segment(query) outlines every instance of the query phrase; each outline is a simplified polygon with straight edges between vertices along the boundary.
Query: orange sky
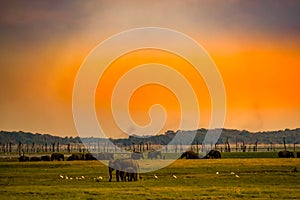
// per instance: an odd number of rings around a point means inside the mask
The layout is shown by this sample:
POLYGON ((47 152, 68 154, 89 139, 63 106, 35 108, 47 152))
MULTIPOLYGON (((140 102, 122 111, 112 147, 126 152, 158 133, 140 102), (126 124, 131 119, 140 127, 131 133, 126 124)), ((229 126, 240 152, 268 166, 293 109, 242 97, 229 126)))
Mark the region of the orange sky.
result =
MULTIPOLYGON (((49 1, 29 4, 8 1, 1 7, 0 24, 1 44, 0 51, 2 56, 0 64, 1 83, 0 118, 0 129, 12 131, 20 130, 66 136, 77 136, 72 114, 72 90, 77 71, 90 51, 102 41, 114 34, 131 28, 147 26, 156 26, 174 29, 189 35, 205 48, 216 64, 222 76, 227 96, 227 113, 224 127, 254 131, 261 131, 300 127, 300 78, 300 38, 299 11, 300 3, 296 1, 256 1, 246 2, 238 1, 191 1, 187 3, 180 1, 167 1, 150 3, 146 1, 109 3, 100 1, 93 1, 83 5, 79 2, 66 2, 57 7, 49 1)), ((112 86, 125 71, 139 64, 154 62, 168 65, 184 74, 194 87, 200 103, 201 119, 199 127, 207 127, 210 119, 210 100, 208 91, 201 77, 195 74, 191 66, 182 59, 169 53, 155 50, 143 50, 124 55, 112 64, 99 84, 96 97, 96 106, 98 119, 103 121, 105 130, 113 135, 122 136, 114 126, 109 108, 112 86)), ((165 106, 169 118, 162 130, 177 129, 180 115, 179 106, 173 93, 158 85, 147 85, 135 92, 130 102, 131 115, 136 122, 143 125, 150 121, 147 112, 152 103, 159 103, 165 106)))

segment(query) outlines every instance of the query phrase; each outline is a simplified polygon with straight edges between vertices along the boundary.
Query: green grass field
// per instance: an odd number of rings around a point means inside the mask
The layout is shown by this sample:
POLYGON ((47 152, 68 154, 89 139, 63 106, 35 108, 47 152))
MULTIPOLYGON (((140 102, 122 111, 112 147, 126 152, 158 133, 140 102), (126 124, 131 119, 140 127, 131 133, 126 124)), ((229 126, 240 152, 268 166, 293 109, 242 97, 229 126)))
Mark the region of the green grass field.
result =
MULTIPOLYGON (((179 160, 166 168, 150 173, 142 174, 142 179, 137 182, 115 182, 115 176, 113 182, 108 182, 108 172, 107 167, 98 161, 48 162, 25 163, 11 162, 0 162, 0 199, 248 199, 252 198, 259 199, 300 199, 300 172, 293 172, 296 167, 300 171, 300 159, 284 159, 260 158, 258 159, 232 159, 210 160, 179 160), (59 175, 67 176, 73 178, 73 180, 60 179, 59 175), (102 175, 103 179, 99 182, 92 178, 102 175), (77 181, 75 177, 81 177, 82 175, 86 178, 77 181), (158 179, 153 178, 154 174, 158 175, 158 179), (177 179, 173 178, 172 174, 176 175, 177 179)), ((162 160, 152 161, 155 162, 165 162, 162 160)))

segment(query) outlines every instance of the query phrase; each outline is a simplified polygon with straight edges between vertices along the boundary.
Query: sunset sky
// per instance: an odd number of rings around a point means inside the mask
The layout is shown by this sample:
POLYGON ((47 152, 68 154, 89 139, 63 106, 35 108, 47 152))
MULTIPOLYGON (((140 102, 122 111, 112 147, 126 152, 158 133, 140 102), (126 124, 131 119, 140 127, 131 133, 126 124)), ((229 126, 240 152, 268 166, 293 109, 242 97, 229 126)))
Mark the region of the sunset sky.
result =
MULTIPOLYGON (((98 44, 113 35, 128 29, 153 26, 173 29, 188 35, 204 47, 217 66, 222 76, 226 92, 227 112, 224 127, 254 131, 265 131, 300 127, 300 0, 266 0, 262 1, 254 0, 244 1, 240 0, 164 1, 59 1, 13 1, 1 1, 0 12, 0 77, 0 130, 13 131, 30 131, 36 133, 47 133, 63 136, 77 136, 72 113, 72 93, 74 81, 78 70, 86 57, 98 44)), ((193 86, 198 85, 195 91, 200 102, 201 116, 199 127, 207 128, 210 120, 210 108, 211 104, 209 94, 201 76, 195 75, 193 69, 181 58, 162 51, 148 49, 130 53, 119 58, 108 69, 99 83, 95 99, 98 119, 103 120, 104 128, 114 136, 123 136, 114 126, 110 111, 110 95, 115 84, 125 71, 135 66, 151 62, 157 62, 176 68, 190 80, 193 86)), ((180 112, 178 101, 172 93, 159 85, 146 85, 134 93, 130 102, 131 117, 139 124, 144 125, 149 123, 148 110, 155 102, 165 106, 168 118, 162 132, 169 129, 177 131, 180 112)))

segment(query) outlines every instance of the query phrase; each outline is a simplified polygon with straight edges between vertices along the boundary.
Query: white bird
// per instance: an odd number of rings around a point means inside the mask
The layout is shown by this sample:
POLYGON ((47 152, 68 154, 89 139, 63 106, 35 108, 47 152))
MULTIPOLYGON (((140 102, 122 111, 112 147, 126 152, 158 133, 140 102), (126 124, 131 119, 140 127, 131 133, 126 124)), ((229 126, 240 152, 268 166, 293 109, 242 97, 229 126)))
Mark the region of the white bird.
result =
POLYGON ((216 172, 216 174, 219 174, 219 172, 216 172))
POLYGON ((64 178, 69 179, 69 177, 67 176, 64 178))
POLYGON ((80 178, 76 177, 76 181, 77 180, 80 178))
POLYGON ((177 179, 177 176, 173 174, 173 178, 177 179))
POLYGON ((79 177, 78 179, 80 180, 83 179, 79 177))
POLYGON ((71 178, 70 176, 70 180, 73 180, 72 176, 71 178))
POLYGON ((158 179, 158 176, 156 175, 153 176, 155 177, 153 178, 158 179))
POLYGON ((236 173, 232 172, 230 173, 233 175, 236 173))
POLYGON ((239 175, 235 175, 236 178, 239 178, 239 175))
POLYGON ((102 180, 104 178, 101 176, 99 176, 98 179, 102 180))
POLYGON ((59 175, 61 176, 59 177, 63 179, 64 178, 63 175, 59 175))
POLYGON ((86 177, 82 176, 80 177, 83 179, 86 177))

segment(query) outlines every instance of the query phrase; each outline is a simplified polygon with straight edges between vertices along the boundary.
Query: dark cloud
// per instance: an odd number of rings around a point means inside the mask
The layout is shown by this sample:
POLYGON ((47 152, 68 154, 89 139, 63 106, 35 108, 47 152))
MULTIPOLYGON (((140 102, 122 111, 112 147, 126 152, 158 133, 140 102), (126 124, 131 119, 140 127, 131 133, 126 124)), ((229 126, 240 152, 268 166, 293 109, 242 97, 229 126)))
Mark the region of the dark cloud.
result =
MULTIPOLYGON (((25 113, 30 113, 31 109, 27 105, 32 104, 32 109, 36 108, 36 120, 40 111, 54 114, 54 110, 43 110, 37 106, 38 100, 47 94, 46 85, 50 82, 47 77, 51 72, 51 68, 58 68, 55 58, 65 52, 71 54, 82 49, 76 49, 77 41, 93 44, 90 49, 104 38, 118 32, 131 28, 147 26, 158 26, 176 29, 186 33, 203 33, 204 37, 211 34, 216 36, 240 34, 243 38, 252 38, 255 34, 278 39, 289 38, 294 42, 295 37, 299 43, 300 29, 300 1, 294 0, 218 0, 156 1, 101 1, 91 0, 87 1, 75 0, 36 0, 26 1, 2 0, 0 8, 0 74, 1 78, 0 83, 0 108, 10 114, 12 118, 2 115, 0 121, 4 125, 4 118, 7 124, 21 124, 23 119, 15 120, 21 110, 25 113)), ((39 103, 41 108, 48 104, 48 98, 46 103, 39 103)), ((62 55, 61 61, 65 57, 73 55, 62 55)), ((44 121, 46 130, 48 121, 44 121)), ((54 101, 49 96, 49 102, 54 101)), ((27 124, 26 120, 22 124, 27 124)))
POLYGON ((78 1, 51 1, 6 1, 2 2, 0 10, 0 20, 1 32, 16 32, 16 29, 26 32, 26 30, 36 31, 40 30, 44 35, 46 31, 70 31, 80 30, 84 24, 92 24, 106 28, 116 25, 131 26, 129 25, 144 26, 154 23, 158 25, 177 24, 186 25, 190 29, 213 28, 223 28, 224 31, 232 29, 243 31, 247 33, 252 30, 264 32, 274 31, 280 33, 292 33, 296 34, 300 32, 300 2, 295 0, 280 1, 278 0, 267 0, 261 1, 257 0, 245 1, 240 0, 228 1, 230 0, 218 1, 205 0, 199 1, 128 1, 114 1, 110 2, 96 1, 90 1, 86 2, 78 1))

